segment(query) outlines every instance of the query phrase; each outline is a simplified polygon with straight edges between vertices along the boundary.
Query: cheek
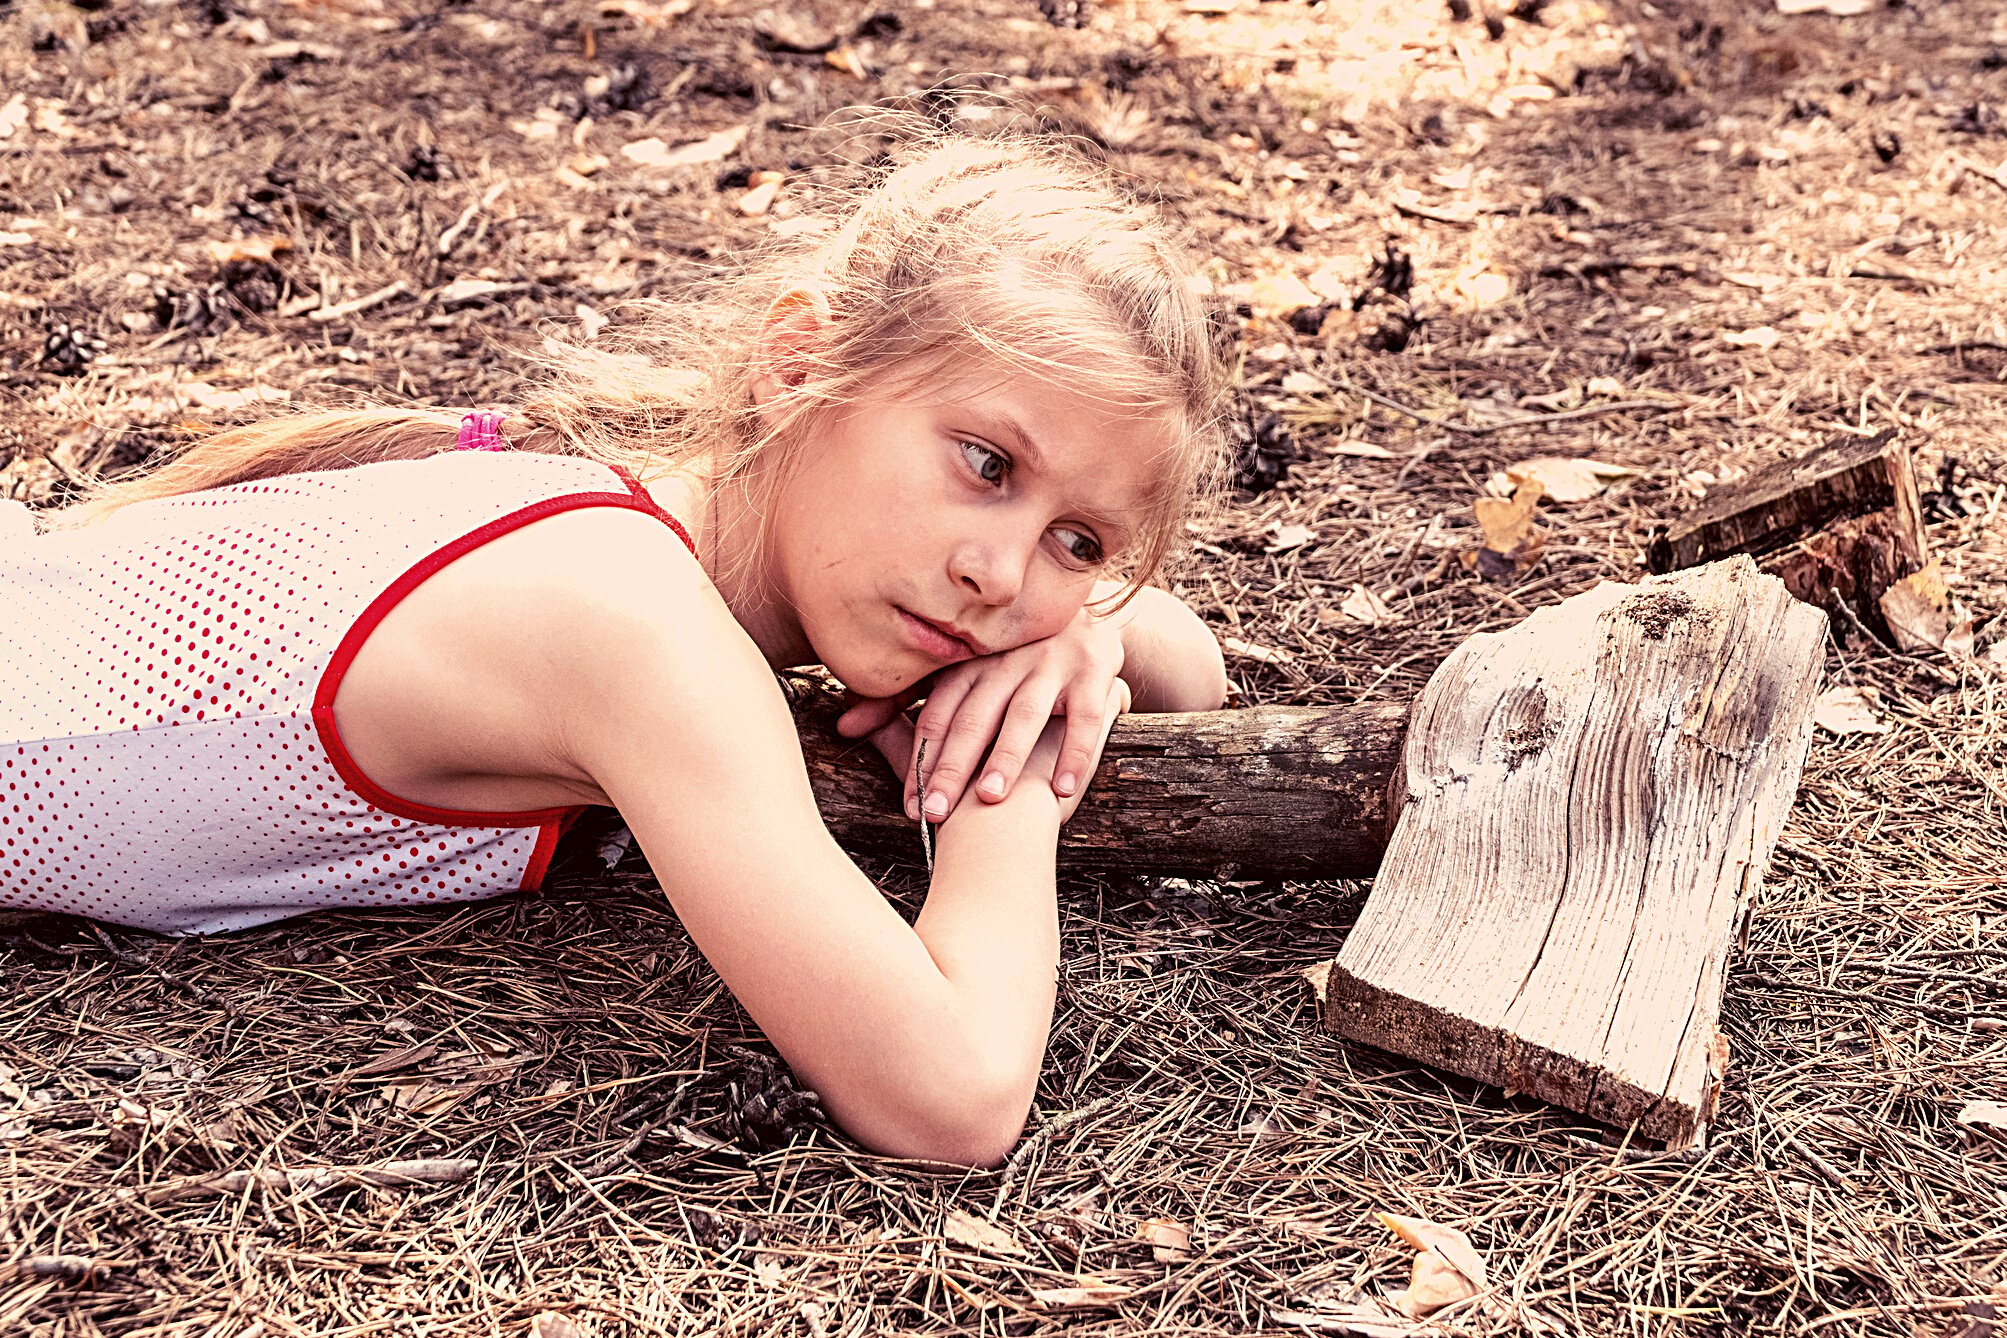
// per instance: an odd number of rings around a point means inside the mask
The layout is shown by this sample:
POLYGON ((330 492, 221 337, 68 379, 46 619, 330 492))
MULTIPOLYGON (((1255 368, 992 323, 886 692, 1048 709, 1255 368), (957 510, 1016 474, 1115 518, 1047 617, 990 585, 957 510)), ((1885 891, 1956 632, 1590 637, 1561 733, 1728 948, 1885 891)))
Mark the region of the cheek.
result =
POLYGON ((1092 593, 1092 578, 1057 578, 1047 583, 1042 583, 1036 591, 1027 591, 1027 597, 1020 601, 1024 640, 1031 641, 1054 635, 1068 626, 1079 613, 1092 593))

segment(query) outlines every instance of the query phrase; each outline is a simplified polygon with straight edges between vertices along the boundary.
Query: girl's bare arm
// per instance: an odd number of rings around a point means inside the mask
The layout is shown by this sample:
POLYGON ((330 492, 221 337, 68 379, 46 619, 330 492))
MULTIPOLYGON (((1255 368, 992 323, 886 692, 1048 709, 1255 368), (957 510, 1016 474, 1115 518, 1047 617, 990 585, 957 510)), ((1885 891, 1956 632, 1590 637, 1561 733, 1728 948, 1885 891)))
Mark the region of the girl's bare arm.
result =
MULTIPOLYGON (((1145 587, 1111 619, 1121 630, 1124 652, 1123 676, 1133 693, 1133 710, 1141 712, 1175 712, 1219 710, 1229 689, 1221 649, 1211 629, 1177 596, 1156 587, 1145 587)), ((1101 582, 1093 594, 1098 600, 1121 588, 1114 582, 1101 582)))
MULTIPOLYGON (((620 809, 694 941, 796 1072, 852 1137, 887 1154, 966 1164, 996 1164, 1019 1137, 1037 1079, 1053 1005, 1058 949, 1052 863, 1059 825, 1072 806, 1045 784, 1027 785, 1002 804, 962 803, 941 830, 932 891, 916 926, 909 926, 830 837, 815 806, 789 712, 767 665, 691 563, 668 576, 577 607, 546 640, 554 683, 567 683, 559 728, 565 768, 585 774, 620 809)), ((1034 763, 1049 772, 1058 752, 1055 736, 1034 763)))

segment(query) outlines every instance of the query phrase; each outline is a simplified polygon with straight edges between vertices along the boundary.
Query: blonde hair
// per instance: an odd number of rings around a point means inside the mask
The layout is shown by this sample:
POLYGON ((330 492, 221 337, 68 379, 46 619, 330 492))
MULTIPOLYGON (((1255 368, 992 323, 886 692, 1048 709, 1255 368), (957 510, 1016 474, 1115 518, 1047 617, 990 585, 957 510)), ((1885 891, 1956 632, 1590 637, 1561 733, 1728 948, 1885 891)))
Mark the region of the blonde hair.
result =
MULTIPOLYGON (((935 137, 890 156, 868 183, 821 210, 795 237, 771 242, 699 300, 630 302, 598 348, 547 342, 543 376, 508 419, 512 446, 584 456, 646 475, 664 463, 708 460, 720 485, 746 488, 762 530, 747 553, 764 548, 770 504, 820 420, 879 385, 911 383, 949 370, 994 369, 1087 385, 1108 404, 1166 424, 1157 483, 1125 567, 1130 592, 1156 572, 1194 498, 1216 487, 1224 458, 1217 412, 1228 378, 1186 256, 1156 211, 1128 197, 1108 172, 1052 139, 1022 136, 982 140, 935 137), (800 292, 829 311, 790 384, 755 405, 763 342, 776 301, 800 292)), ((215 433, 147 475, 102 483, 45 522, 49 529, 87 525, 134 502, 279 475, 434 455, 455 445, 458 415, 416 408, 296 414, 215 433)))

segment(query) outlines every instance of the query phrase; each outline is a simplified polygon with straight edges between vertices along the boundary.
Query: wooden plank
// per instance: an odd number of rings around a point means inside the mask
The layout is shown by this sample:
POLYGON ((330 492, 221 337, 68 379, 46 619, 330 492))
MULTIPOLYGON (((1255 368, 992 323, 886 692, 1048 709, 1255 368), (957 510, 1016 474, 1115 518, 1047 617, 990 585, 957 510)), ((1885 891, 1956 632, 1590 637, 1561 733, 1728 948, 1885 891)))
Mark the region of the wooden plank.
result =
POLYGON ((1890 429, 1868 437, 1840 436, 1803 457, 1779 462, 1744 479, 1714 488, 1700 505, 1670 523, 1647 549, 1648 564, 1655 574, 1684 569, 1736 554, 1762 555, 1776 552, 1812 535, 1835 521, 1889 511, 1887 526, 1898 543, 1907 545, 1911 571, 1921 566, 1926 547, 1919 494, 1910 453, 1890 429))
MULTIPOLYGON (((1410 706, 1398 701, 1335 708, 1267 707, 1205 713, 1128 715, 1117 722, 1092 785, 1094 797, 1063 830, 1059 856, 1061 869, 1247 879, 1364 877, 1377 869, 1392 823, 1389 791, 1398 767, 1410 706)), ((789 677, 787 684, 812 784, 823 819, 843 846, 854 853, 920 859, 918 827, 903 814, 900 786, 873 747, 835 736, 831 723, 840 706, 838 693, 812 678, 789 677)))
POLYGON ((1370 900, 1328 975, 1327 1024, 1342 1035, 1549 1101, 1678 1146, 1691 1143, 1712 1113, 1715 1080, 1709 1071, 1727 956, 1738 918, 1760 880, 1793 797, 1808 744, 1826 620, 1744 556, 1636 586, 1610 583, 1537 613, 1510 631, 1473 637, 1442 663, 1416 704, 1402 767, 1405 799, 1370 900))

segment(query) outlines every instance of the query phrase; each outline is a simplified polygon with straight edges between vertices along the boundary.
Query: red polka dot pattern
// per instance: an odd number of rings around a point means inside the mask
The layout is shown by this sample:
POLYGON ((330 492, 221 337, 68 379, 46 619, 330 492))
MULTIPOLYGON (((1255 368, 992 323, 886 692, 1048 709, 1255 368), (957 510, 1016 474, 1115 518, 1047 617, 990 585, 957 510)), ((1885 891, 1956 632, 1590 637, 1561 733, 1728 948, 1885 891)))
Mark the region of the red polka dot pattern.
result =
POLYGON ((0 544, 0 908, 54 910, 166 933, 225 932, 320 908, 422 904, 473 899, 538 885, 559 833, 581 810, 462 814, 407 804, 379 790, 349 764, 327 708, 352 653, 403 593, 462 553, 539 517, 582 506, 619 505, 666 517, 627 476, 591 460, 526 453, 465 453, 296 475, 131 505, 97 526, 0 544))

